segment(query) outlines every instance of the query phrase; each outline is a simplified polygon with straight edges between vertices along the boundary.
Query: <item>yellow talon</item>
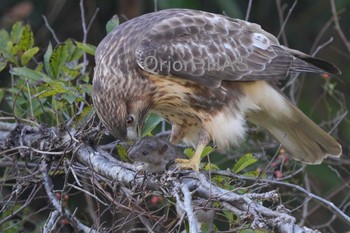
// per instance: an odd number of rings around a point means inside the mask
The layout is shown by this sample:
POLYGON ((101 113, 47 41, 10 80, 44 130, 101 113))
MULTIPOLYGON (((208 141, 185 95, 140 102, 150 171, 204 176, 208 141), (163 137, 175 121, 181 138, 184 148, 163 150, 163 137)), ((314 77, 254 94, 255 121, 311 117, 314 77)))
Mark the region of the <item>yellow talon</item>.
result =
POLYGON ((201 159, 201 155, 205 147, 205 144, 200 144, 202 145, 197 146, 196 150, 192 158, 188 159, 177 159, 175 160, 178 166, 179 167, 183 169, 191 169, 195 171, 199 171, 199 167, 201 159))
POLYGON ((191 159, 176 159, 177 167, 181 168, 182 169, 191 169, 195 171, 199 171, 199 162, 197 162, 191 159))

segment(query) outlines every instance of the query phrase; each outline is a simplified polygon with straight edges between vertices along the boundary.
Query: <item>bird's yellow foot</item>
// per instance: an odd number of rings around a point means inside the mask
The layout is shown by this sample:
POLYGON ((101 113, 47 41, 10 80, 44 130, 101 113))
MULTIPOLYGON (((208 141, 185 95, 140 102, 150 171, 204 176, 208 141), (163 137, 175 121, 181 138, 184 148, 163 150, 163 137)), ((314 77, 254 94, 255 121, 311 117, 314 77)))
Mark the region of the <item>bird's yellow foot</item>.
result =
POLYGON ((199 167, 200 161, 198 159, 194 159, 192 158, 190 159, 176 159, 175 162, 177 163, 177 167, 181 169, 191 169, 195 171, 199 171, 199 167))

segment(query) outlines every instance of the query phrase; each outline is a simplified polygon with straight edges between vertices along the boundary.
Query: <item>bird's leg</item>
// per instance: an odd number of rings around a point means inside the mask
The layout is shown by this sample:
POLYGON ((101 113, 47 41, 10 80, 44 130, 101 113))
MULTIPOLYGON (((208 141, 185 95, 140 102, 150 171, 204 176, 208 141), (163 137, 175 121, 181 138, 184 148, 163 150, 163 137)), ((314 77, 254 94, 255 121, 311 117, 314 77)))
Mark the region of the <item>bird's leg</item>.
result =
POLYGON ((208 133, 205 129, 202 129, 200 134, 196 149, 194 154, 191 159, 176 159, 175 161, 177 162, 178 166, 185 169, 188 168, 192 169, 196 171, 199 171, 199 167, 202 153, 206 146, 210 141, 210 137, 208 133))

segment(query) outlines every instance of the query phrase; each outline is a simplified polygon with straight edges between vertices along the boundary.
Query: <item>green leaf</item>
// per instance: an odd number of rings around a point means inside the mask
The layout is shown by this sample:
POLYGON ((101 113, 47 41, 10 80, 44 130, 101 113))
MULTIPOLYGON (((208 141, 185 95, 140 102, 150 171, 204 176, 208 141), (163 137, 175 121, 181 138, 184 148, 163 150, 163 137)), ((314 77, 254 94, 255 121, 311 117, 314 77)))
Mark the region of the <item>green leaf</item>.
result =
POLYGON ((75 78, 79 75, 80 75, 81 72, 78 70, 74 69, 70 69, 64 66, 63 65, 62 69, 65 74, 71 78, 69 79, 73 79, 75 78))
POLYGON ((119 19, 117 15, 115 15, 107 22, 106 27, 107 34, 111 32, 112 30, 118 26, 119 26, 119 19))
POLYGON ((144 125, 142 135, 142 137, 151 135, 152 130, 163 120, 163 118, 159 116, 152 113, 150 113, 147 118, 144 125))
POLYGON ((117 144, 116 147, 117 147, 117 151, 122 161, 128 161, 128 155, 127 150, 123 145, 117 144))
POLYGON ((257 160, 251 153, 247 153, 238 160, 238 161, 234 166, 233 171, 236 173, 238 173, 250 165, 256 162, 257 162, 257 160))
POLYGON ((77 125, 82 126, 88 121, 90 120, 94 113, 94 107, 93 109, 92 105, 88 105, 86 106, 85 106, 82 112, 76 117, 75 122, 77 125))
MULTIPOLYGON (((81 75, 80 80, 86 83, 89 83, 90 79, 90 75, 89 77, 88 73, 81 75)), ((90 94, 92 90, 93 89, 91 89, 90 94)), ((92 88, 91 84, 90 87, 92 88)))
POLYGON ((78 60, 83 56, 84 52, 84 51, 78 48, 71 39, 69 39, 65 41, 65 44, 67 47, 68 52, 69 56, 67 60, 67 62, 71 63, 78 64, 78 60))
POLYGON ((24 29, 23 23, 19 21, 15 23, 12 27, 12 29, 10 33, 10 37, 12 42, 18 44, 20 42, 22 35, 22 33, 24 29))
POLYGON ((17 66, 18 64, 15 56, 11 53, 13 46, 12 47, 12 42, 10 41, 8 41, 7 46, 7 48, 3 50, 2 51, 2 56, 8 61, 15 64, 17 66))
POLYGON ((58 45, 56 49, 54 51, 51 56, 50 63, 50 65, 52 72, 54 78, 58 78, 62 68, 64 65, 68 57, 68 53, 67 48, 65 45, 58 45))
POLYGON ((83 83, 85 84, 80 84, 79 87, 79 89, 82 94, 86 94, 90 96, 92 96, 92 85, 88 83, 83 83))
POLYGON ((42 72, 44 67, 43 63, 41 62, 39 63, 38 63, 37 67, 34 69, 37 71, 42 72))
POLYGON ((219 170, 219 168, 216 164, 212 163, 208 163, 204 166, 204 170, 206 171, 213 170, 211 171, 215 170, 219 170))
POLYGON ((52 70, 51 71, 50 61, 52 53, 53 52, 51 43, 49 41, 49 44, 44 56, 44 66, 46 71, 49 76, 53 77, 52 70))
POLYGON ((243 174, 244 176, 249 177, 256 177, 261 176, 259 177, 264 178, 266 177, 266 173, 261 174, 261 170, 260 172, 257 168, 257 170, 251 171, 248 172, 243 174))
POLYGON ((95 56, 96 46, 95 46, 85 43, 77 42, 77 41, 75 42, 78 48, 91 55, 95 56))
POLYGON ((191 158, 192 157, 194 153, 194 149, 190 148, 186 148, 184 151, 184 153, 187 157, 191 158))
MULTIPOLYGON (((210 153, 214 151, 216 149, 212 148, 214 147, 209 146, 205 147, 201 155, 202 158, 206 156, 210 153)), ((194 149, 190 148, 186 148, 184 151, 184 153, 187 157, 191 158, 195 152, 194 149)))
POLYGON ((0 51, 5 49, 7 48, 7 44, 10 40, 10 38, 9 34, 6 30, 2 29, 1 31, 0 29, 0 51))
POLYGON ((32 48, 31 48, 27 50, 22 54, 21 58, 21 62, 23 66, 26 66, 27 64, 34 56, 39 50, 39 48, 38 47, 34 47, 32 48))
POLYGON ((69 104, 73 104, 74 102, 79 101, 79 97, 78 99, 77 95, 71 94, 64 94, 63 96, 62 94, 62 99, 66 100, 69 104))
POLYGON ((210 146, 206 146, 203 151, 201 155, 202 158, 208 155, 215 150, 214 148, 210 146))
POLYGON ((64 83, 60 82, 51 82, 44 86, 45 87, 46 87, 44 91, 39 94, 38 97, 43 98, 57 95, 58 94, 66 93, 67 94, 71 94, 72 92, 68 89, 65 87, 64 83))
POLYGON ((77 62, 83 55, 84 53, 85 52, 77 47, 75 47, 73 51, 70 53, 70 57, 68 58, 68 62, 70 62, 74 61, 77 62))
POLYGON ((231 223, 235 221, 236 217, 232 212, 227 211, 223 211, 224 215, 228 221, 229 222, 231 223))
POLYGON ((19 42, 19 47, 24 51, 25 51, 33 47, 34 43, 34 38, 33 33, 29 24, 27 24, 24 28, 22 32, 21 38, 19 42))
POLYGON ((24 67, 14 67, 16 68, 12 68, 10 72, 13 76, 14 75, 27 78, 34 81, 39 81, 50 82, 51 80, 51 78, 39 71, 34 70, 24 67))

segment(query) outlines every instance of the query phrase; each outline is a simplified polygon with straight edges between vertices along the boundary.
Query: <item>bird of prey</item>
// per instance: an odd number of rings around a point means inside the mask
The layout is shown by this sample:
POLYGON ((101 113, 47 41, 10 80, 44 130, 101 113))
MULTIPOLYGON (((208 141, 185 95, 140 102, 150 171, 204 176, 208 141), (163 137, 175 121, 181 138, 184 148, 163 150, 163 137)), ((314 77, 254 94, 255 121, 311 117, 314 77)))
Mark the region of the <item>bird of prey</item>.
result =
POLYGON ((195 147, 195 155, 189 160, 177 160, 179 166, 199 170, 200 156, 206 145, 212 141, 220 149, 238 145, 244 139, 246 132, 246 120, 266 129, 290 152, 294 159, 310 164, 318 164, 327 156, 339 157, 342 152, 340 144, 293 105, 275 85, 275 81, 286 78, 289 73, 302 72, 324 73, 337 76, 341 72, 331 64, 298 51, 280 45, 276 37, 262 29, 259 25, 245 21, 207 12, 185 9, 168 9, 143 15, 123 23, 107 35, 98 46, 96 52, 96 64, 93 83, 93 101, 97 114, 110 133, 119 139, 134 138, 139 135, 148 112, 152 112, 161 116, 172 125, 170 142, 176 144, 182 141, 195 147))

